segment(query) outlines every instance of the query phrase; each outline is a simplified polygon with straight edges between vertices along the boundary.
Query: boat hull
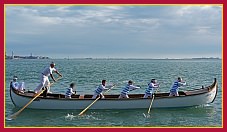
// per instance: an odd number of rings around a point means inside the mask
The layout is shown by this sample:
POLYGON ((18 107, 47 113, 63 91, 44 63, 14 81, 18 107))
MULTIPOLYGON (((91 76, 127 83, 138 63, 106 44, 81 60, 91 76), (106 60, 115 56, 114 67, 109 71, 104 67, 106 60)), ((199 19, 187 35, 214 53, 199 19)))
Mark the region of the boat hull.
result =
MULTIPOLYGON (((196 92, 197 91, 192 91, 184 92, 187 94, 176 97, 171 97, 165 96, 155 97, 154 102, 153 100, 152 108, 168 108, 183 107, 187 107, 201 105, 211 103, 213 102, 216 96, 217 92, 217 83, 216 81, 208 88, 204 89, 200 89, 196 92), (190 92, 194 92, 196 94, 190 94, 190 92)), ((40 109, 83 109, 85 108, 95 100, 93 99, 69 99, 61 98, 57 99, 53 98, 45 98, 39 97, 33 101, 27 108, 40 109)), ((109 99, 101 99, 99 100, 90 107, 90 109, 137 109, 148 108, 151 102, 150 98, 146 99, 142 98, 133 98, 125 99, 111 98, 109 99)), ((22 107, 28 103, 32 98, 32 97, 23 96, 11 89, 10 91, 11 99, 14 104, 19 107, 22 107)))

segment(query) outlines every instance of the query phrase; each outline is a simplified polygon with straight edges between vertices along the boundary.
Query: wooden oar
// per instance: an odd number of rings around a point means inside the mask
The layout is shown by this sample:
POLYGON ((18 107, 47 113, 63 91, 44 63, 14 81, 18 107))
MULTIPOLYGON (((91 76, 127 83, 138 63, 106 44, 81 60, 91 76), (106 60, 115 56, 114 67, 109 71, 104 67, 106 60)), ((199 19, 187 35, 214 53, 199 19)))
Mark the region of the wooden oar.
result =
MULTIPOLYGON (((47 89, 44 88, 40 93, 36 94, 34 98, 30 100, 27 104, 18 111, 17 112, 13 114, 6 118, 10 120, 17 118, 16 117, 29 105, 39 96, 47 89)), ((60 79, 62 77, 60 77, 56 79, 56 81, 60 79)), ((54 82, 49 85, 50 86, 54 84, 54 83, 54 82)))
MULTIPOLYGON (((98 101, 101 97, 100 96, 97 98, 88 106, 82 111, 78 114, 80 116, 88 110, 86 109, 89 109, 94 103, 98 101)), ((114 86, 112 87, 105 92, 103 93, 106 93, 110 91, 114 86)))
POLYGON ((152 93, 152 99, 147 113, 147 116, 143 113, 145 117, 150 117, 148 116, 149 114, 153 103, 155 96, 156 91, 157 92, 159 88, 158 87, 153 95, 152 93))

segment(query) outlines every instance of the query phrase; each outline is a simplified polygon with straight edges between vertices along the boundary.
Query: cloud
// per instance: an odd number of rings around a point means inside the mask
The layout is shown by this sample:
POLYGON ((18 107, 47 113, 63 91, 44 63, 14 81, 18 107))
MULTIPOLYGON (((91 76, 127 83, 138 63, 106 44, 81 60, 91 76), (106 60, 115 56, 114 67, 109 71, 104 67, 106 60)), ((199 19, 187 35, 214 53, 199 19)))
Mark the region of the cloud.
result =
MULTIPOLYGON (((128 49, 141 55, 135 55, 147 57, 156 55, 157 56, 164 54, 173 55, 174 51, 179 54, 183 54, 186 52, 189 54, 194 55, 195 51, 200 54, 195 48, 201 49, 206 51, 206 45, 211 46, 206 54, 212 53, 221 56, 221 46, 222 36, 221 32, 222 26, 222 6, 6 6, 6 28, 7 50, 10 51, 17 43, 18 48, 23 47, 25 44, 30 49, 41 53, 43 51, 39 45, 48 43, 50 45, 44 45, 50 49, 53 45, 58 45, 55 50, 55 54, 62 53, 62 48, 73 53, 80 53, 80 56, 86 56, 87 54, 95 56, 105 56, 106 54, 115 56, 119 55, 124 56, 135 56, 124 51, 128 49), (179 46, 189 47, 181 51, 177 50, 178 45, 179 46), (150 48, 156 50, 149 53, 150 48), (98 49, 105 52, 99 53, 98 49), (95 49, 91 51, 90 46, 95 49), (64 47, 60 45, 64 43, 64 47), (209 50, 213 47, 213 51, 209 50), (171 52, 167 50, 171 48, 171 52), (107 47, 113 47, 110 49, 107 47)), ((45 54, 48 54, 47 50, 45 54)))
POLYGON ((123 10, 124 7, 120 6, 104 6, 100 7, 103 8, 103 7, 108 9, 117 10, 123 10))

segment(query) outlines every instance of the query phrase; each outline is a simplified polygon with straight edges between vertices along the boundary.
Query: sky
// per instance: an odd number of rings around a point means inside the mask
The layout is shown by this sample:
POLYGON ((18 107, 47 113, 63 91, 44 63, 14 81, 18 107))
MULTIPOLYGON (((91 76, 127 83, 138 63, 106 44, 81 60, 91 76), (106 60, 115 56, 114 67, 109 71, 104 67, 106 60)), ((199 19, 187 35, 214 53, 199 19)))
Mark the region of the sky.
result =
POLYGON ((207 5, 199 6, 163 6, 159 5, 145 6, 88 6, 55 6, 51 5, 43 6, 14 6, 8 5, 6 8, 6 54, 11 55, 12 50, 15 55, 28 55, 47 56, 53 58, 84 58, 88 57, 97 58, 182 58, 205 57, 222 57, 222 6, 211 6, 207 5))

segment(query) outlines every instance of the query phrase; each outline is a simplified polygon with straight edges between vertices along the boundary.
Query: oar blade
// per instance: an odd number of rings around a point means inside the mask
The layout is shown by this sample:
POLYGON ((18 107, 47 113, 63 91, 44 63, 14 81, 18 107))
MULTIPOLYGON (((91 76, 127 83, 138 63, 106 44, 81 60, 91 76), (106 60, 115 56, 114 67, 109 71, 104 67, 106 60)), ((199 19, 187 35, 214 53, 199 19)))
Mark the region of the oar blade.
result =
POLYGON ((6 120, 9 121, 13 120, 14 119, 10 117, 6 117, 6 120))
POLYGON ((144 118, 150 118, 150 114, 147 114, 147 116, 144 112, 143 114, 144 118))
POLYGON ((14 119, 16 119, 11 116, 7 116, 9 117, 6 117, 6 120, 10 121, 14 119))
POLYGON ((13 114, 8 116, 7 118, 6 116, 6 120, 12 120, 16 119, 16 118, 18 114, 18 112, 17 112, 13 114))
POLYGON ((143 113, 143 116, 146 118, 147 117, 145 113, 143 113))

